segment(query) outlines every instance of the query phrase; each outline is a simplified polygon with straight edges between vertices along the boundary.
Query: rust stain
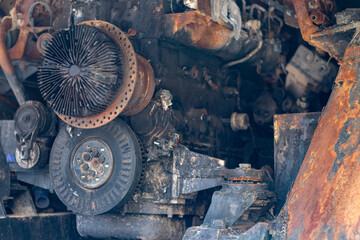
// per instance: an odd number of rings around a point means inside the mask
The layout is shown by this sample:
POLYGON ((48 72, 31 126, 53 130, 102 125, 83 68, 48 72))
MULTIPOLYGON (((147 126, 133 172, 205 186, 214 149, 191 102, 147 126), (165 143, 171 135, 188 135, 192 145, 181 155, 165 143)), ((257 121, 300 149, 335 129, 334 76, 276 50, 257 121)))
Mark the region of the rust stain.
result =
POLYGON ((213 21, 210 17, 198 11, 188 11, 183 13, 165 14, 165 32, 168 37, 173 37, 181 31, 183 31, 187 35, 181 37, 180 41, 185 44, 202 48, 209 49, 218 49, 224 47, 228 42, 232 35, 232 30, 226 26, 217 23, 213 21))
POLYGON ((11 60, 6 47, 6 36, 7 32, 11 29, 12 25, 12 20, 9 18, 3 18, 2 22, 0 24, 0 65, 4 72, 5 72, 9 74, 14 74, 15 72, 14 68, 12 64, 11 60))
MULTIPOLYGON (((314 12, 310 15, 307 7, 309 0, 293 0, 294 8, 297 16, 300 29, 303 39, 313 46, 319 51, 323 51, 328 53, 332 57, 338 60, 342 59, 342 56, 339 56, 340 53, 337 52, 336 47, 337 42, 334 43, 329 41, 323 40, 325 41, 320 41, 316 40, 316 36, 333 35, 338 31, 342 31, 345 30, 346 26, 338 28, 339 29, 330 28, 323 30, 318 27, 314 23, 322 24, 326 22, 325 17, 322 12, 314 12)), ((329 11, 332 11, 335 5, 332 1, 326 1, 334 6, 330 8, 329 11)))
POLYGON ((138 80, 135 86, 134 93, 130 101, 126 107, 123 111, 123 114, 127 116, 131 116, 136 114, 143 110, 147 106, 151 100, 153 96, 155 89, 154 73, 153 69, 151 65, 143 56, 137 55, 138 73, 138 80))
POLYGON ((360 61, 360 52, 358 46, 352 44, 347 50, 336 81, 339 85, 334 90, 313 137, 312 141, 293 187, 288 197, 287 208, 289 219, 287 226, 287 238, 292 239, 358 239, 360 235, 359 229, 360 225, 360 153, 360 107, 359 103, 360 95, 360 85, 357 81, 358 68, 360 61))
POLYGON ((318 29, 318 27, 313 24, 309 15, 306 4, 305 0, 293 0, 294 9, 295 9, 297 17, 298 17, 298 21, 302 36, 305 41, 309 42, 311 34, 315 33, 318 29))
POLYGON ((263 180, 262 177, 248 176, 238 176, 236 177, 231 178, 228 180, 233 181, 248 181, 259 182, 263 180))

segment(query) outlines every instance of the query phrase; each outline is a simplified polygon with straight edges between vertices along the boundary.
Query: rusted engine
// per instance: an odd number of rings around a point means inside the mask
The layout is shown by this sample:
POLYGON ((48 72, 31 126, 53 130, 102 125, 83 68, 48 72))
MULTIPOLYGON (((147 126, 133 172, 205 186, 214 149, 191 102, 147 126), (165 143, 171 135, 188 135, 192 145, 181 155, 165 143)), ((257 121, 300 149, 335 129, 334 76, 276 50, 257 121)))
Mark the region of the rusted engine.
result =
MULTIPOLYGON (((335 237, 342 234, 316 206, 333 206, 304 195, 308 192, 316 193, 306 181, 317 187, 314 174, 318 173, 323 182, 318 182, 328 193, 317 189, 327 200, 330 192, 337 190, 326 185, 326 181, 341 185, 341 181, 333 180, 340 170, 352 168, 339 160, 339 156, 353 155, 359 143, 349 135, 356 135, 356 89, 355 82, 359 10, 347 9, 349 2, 295 0, 291 1, 214 0, 96 1, 46 1, 19 0, 0 2, 3 18, 0 24, 0 101, 4 110, 0 121, 2 154, 0 160, 0 186, 0 217, 23 214, 34 216, 41 214, 71 212, 76 218, 76 231, 83 237, 133 239, 290 239, 294 236, 300 239, 331 237, 331 228, 325 230, 320 223, 312 229, 311 218, 318 216, 335 229, 335 237), (338 142, 324 141, 335 146, 337 157, 328 176, 312 161, 318 157, 332 159, 322 149, 322 144, 309 140, 328 136, 315 128, 331 131, 321 123, 332 119, 342 127, 338 142), (345 97, 344 87, 350 92, 347 106, 332 97, 320 118, 332 89, 336 89, 333 95, 345 97), (313 214, 308 216, 296 208, 307 209, 306 202, 313 214), (331 117, 337 106, 341 108, 336 121, 331 117), (343 61, 336 81, 338 69, 335 61, 343 61), (347 111, 355 120, 344 121, 347 111), (341 147, 345 140, 350 146, 341 147)), ((354 226, 347 222, 347 230, 354 226)))

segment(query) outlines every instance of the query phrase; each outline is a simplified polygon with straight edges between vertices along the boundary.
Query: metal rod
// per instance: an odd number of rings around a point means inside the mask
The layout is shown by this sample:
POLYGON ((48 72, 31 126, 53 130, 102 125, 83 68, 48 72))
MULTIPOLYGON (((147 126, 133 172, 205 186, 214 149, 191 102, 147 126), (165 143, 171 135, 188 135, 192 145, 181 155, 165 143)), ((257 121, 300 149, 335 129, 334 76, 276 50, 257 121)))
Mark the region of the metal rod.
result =
POLYGON ((17 76, 15 70, 8 52, 6 46, 6 35, 12 26, 12 22, 11 18, 7 17, 5 17, 0 24, 0 65, 3 70, 5 76, 20 106, 21 105, 22 105, 26 102, 27 98, 25 94, 24 86, 22 84, 20 80, 17 76))

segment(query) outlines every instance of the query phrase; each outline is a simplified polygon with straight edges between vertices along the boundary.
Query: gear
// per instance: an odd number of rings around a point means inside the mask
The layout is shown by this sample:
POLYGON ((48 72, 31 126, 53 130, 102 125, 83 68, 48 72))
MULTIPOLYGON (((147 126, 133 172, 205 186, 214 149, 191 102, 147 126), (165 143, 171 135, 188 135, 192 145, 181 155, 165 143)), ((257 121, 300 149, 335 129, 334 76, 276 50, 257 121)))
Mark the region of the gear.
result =
POLYGON ((68 208, 76 213, 86 215, 95 215, 104 213, 114 208, 114 207, 123 205, 134 192, 139 183, 142 169, 142 155, 140 146, 136 136, 127 124, 118 119, 102 127, 94 129, 73 129, 73 133, 69 134, 69 129, 65 127, 60 131, 54 143, 50 157, 50 174, 55 191, 59 198, 68 208))

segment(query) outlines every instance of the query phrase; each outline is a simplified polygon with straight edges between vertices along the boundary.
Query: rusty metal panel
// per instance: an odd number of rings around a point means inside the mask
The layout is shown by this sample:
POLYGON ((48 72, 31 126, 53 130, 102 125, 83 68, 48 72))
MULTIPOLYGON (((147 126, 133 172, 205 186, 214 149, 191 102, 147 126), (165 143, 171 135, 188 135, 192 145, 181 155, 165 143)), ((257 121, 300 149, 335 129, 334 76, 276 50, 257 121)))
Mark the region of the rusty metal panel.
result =
POLYGON ((321 113, 317 112, 313 113, 304 113, 288 114, 274 115, 274 159, 275 181, 275 189, 277 197, 277 202, 276 207, 279 211, 285 202, 287 194, 290 190, 291 186, 294 182, 309 146, 321 113))
POLYGON ((203 48, 208 49, 218 49, 224 47, 232 36, 232 30, 226 26, 217 23, 211 20, 210 16, 204 15, 197 11, 189 11, 181 13, 166 14, 164 17, 164 27, 165 35, 171 38, 175 37, 183 43, 189 45, 203 48))
POLYGON ((360 74, 359 69, 360 57, 359 36, 355 36, 346 51, 338 76, 336 80, 337 84, 322 115, 299 173, 289 195, 283 212, 287 219, 287 228, 286 235, 287 239, 360 239, 360 233, 359 229, 360 223, 360 151, 360 74))

